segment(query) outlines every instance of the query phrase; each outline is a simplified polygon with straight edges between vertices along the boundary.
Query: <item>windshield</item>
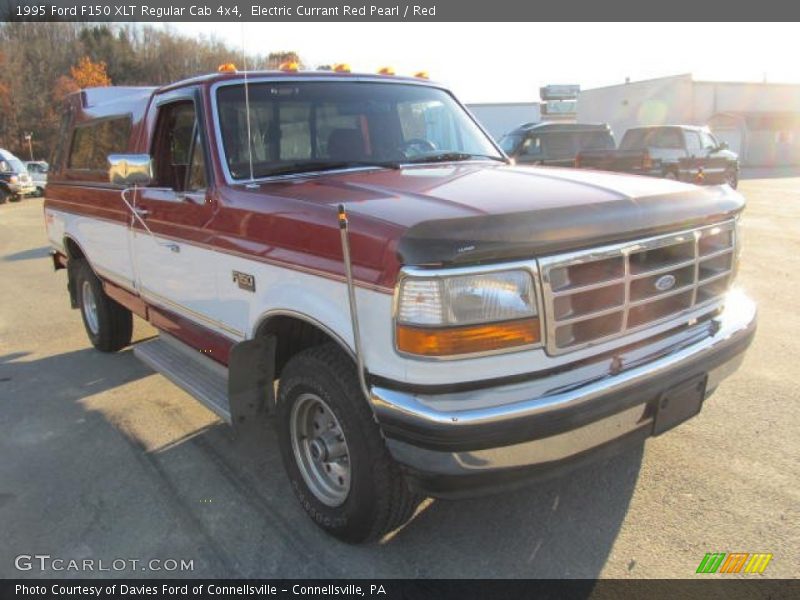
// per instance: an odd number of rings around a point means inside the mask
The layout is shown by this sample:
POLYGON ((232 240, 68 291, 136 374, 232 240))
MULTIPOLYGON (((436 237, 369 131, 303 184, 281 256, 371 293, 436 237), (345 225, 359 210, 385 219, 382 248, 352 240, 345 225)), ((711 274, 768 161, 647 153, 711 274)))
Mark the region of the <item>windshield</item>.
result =
POLYGON ((250 132, 251 148, 247 143, 248 125, 244 85, 222 85, 217 92, 219 120, 227 165, 233 179, 249 179, 251 154, 253 177, 363 165, 394 167, 404 162, 434 162, 480 158, 505 161, 488 138, 447 92, 427 86, 369 82, 317 82, 249 83, 250 132))
POLYGON ((19 159, 15 158, 9 158, 5 159, 0 159, 0 161, 5 163, 5 171, 20 174, 28 173, 25 166, 19 159))

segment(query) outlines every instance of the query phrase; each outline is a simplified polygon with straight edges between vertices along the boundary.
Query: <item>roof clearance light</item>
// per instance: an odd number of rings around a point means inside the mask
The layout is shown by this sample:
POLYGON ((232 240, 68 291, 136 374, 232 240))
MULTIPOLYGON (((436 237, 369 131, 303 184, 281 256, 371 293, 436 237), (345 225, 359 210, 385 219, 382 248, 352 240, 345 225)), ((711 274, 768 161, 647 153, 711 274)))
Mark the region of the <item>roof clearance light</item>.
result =
POLYGON ((380 68, 377 73, 381 75, 387 75, 391 76, 395 75, 395 72, 394 68, 389 66, 385 66, 385 67, 380 68))
POLYGON ((413 75, 416 78, 425 79, 429 79, 429 75, 427 71, 419 71, 413 75))
POLYGON ((339 63, 334 65, 333 70, 334 72, 341 73, 350 73, 351 71, 350 65, 346 63, 339 63))
POLYGON ((299 64, 294 61, 286 61, 288 62, 281 63, 279 67, 279 71, 290 72, 297 72, 299 69, 299 64))
POLYGON ((218 72, 223 73, 234 73, 238 71, 234 63, 225 63, 218 66, 218 72))

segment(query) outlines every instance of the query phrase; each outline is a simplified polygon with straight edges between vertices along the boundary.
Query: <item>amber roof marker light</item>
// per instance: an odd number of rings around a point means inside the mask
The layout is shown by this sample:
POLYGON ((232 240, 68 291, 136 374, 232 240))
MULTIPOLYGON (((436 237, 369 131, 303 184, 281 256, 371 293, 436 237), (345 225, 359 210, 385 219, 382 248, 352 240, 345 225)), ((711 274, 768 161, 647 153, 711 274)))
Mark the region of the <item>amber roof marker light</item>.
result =
POLYGON ((338 63, 334 65, 332 70, 337 73, 349 73, 351 72, 351 68, 349 64, 345 63, 338 63))
POLYGON ((295 72, 299 71, 299 64, 295 61, 287 61, 280 64, 279 70, 285 72, 295 72))
POLYGON ((236 65, 233 63, 224 63, 219 65, 218 70, 219 73, 236 73, 237 71, 236 65))
POLYGON ((377 72, 377 74, 381 75, 394 76, 396 73, 394 68, 390 66, 385 66, 380 68, 377 72))

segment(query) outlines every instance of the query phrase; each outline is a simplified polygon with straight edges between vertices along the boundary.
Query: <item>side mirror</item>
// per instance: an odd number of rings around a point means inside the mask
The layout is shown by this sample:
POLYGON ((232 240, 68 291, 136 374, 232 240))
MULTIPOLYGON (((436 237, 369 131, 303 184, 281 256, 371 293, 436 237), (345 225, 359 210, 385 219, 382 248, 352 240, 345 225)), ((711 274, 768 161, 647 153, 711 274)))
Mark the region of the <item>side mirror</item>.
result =
POLYGON ((729 146, 727 142, 723 141, 719 142, 717 150, 720 151, 729 149, 729 146))
POLYGON ((109 171, 108 169, 110 183, 128 187, 136 185, 139 186, 146 186, 150 184, 153 178, 152 162, 150 156, 146 154, 113 154, 108 156, 109 171))

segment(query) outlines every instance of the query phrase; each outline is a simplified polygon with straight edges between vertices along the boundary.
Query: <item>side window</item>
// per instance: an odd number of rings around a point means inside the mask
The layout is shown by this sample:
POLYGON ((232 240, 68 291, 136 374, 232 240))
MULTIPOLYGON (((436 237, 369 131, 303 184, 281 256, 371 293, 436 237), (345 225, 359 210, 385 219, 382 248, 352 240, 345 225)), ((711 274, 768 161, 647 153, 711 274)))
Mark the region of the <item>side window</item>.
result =
POLYGON ((686 142, 686 148, 689 154, 696 155, 700 153, 702 149, 701 139, 699 134, 695 131, 685 130, 684 134, 686 142))
POLYGON ((160 107, 153 144, 154 172, 154 186, 174 189, 176 192, 199 191, 204 190, 207 185, 206 172, 201 140, 193 101, 180 101, 160 107))
POLYGON ((658 148, 673 149, 679 149, 683 148, 680 129, 675 128, 662 128, 664 129, 659 129, 653 139, 653 146, 658 148))
POLYGON ((127 151, 131 127, 131 117, 121 117, 92 121, 74 128, 68 161, 68 168, 81 170, 106 171, 108 167, 107 158, 109 154, 123 153, 127 151))
POLYGON ((526 156, 540 156, 542 153, 542 142, 540 136, 531 136, 526 138, 522 145, 521 155, 526 156))

